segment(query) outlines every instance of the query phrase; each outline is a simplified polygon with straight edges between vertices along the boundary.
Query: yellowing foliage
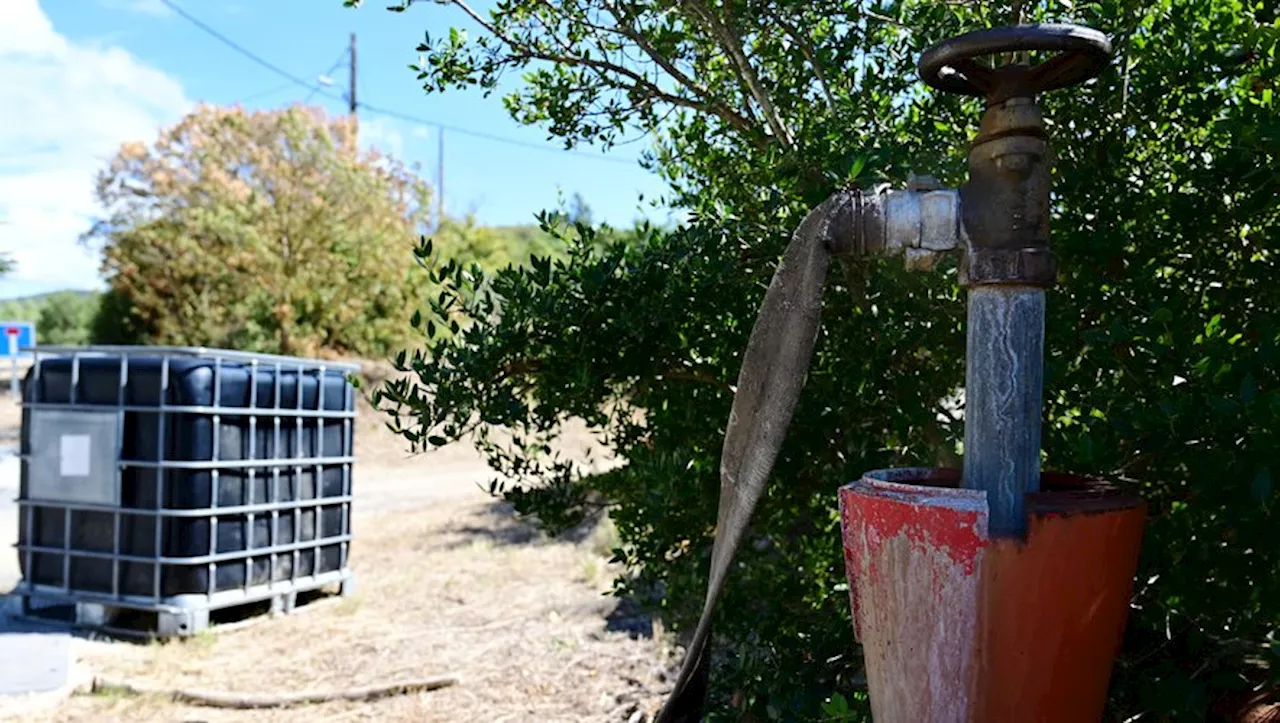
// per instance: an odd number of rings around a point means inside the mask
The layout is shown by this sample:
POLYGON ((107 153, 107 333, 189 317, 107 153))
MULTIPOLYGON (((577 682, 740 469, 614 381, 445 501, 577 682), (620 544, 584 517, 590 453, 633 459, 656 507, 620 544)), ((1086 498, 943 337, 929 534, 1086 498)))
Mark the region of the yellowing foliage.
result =
POLYGON ((323 353, 381 356, 404 340, 406 321, 427 290, 426 276, 409 260, 420 234, 425 231, 430 206, 428 186, 400 162, 376 152, 356 150, 353 129, 346 118, 328 119, 321 110, 297 106, 271 112, 201 106, 150 143, 126 143, 97 178, 97 197, 107 213, 85 236, 102 244, 104 272, 113 298, 103 306, 107 340, 221 347, 309 355, 323 353))

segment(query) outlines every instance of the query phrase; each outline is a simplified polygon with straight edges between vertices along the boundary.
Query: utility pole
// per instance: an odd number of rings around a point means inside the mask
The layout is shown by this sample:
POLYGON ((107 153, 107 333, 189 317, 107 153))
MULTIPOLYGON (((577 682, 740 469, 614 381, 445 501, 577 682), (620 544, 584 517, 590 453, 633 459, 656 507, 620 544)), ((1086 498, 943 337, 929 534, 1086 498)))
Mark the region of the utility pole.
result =
POLYGON ((349 113, 352 129, 353 148, 356 144, 357 126, 357 43, 356 34, 352 31, 350 38, 349 61, 349 89, 348 93, 349 107, 349 113))
POLYGON ((436 175, 436 227, 440 228, 444 219, 444 139, 445 130, 443 126, 438 126, 437 172, 436 175))

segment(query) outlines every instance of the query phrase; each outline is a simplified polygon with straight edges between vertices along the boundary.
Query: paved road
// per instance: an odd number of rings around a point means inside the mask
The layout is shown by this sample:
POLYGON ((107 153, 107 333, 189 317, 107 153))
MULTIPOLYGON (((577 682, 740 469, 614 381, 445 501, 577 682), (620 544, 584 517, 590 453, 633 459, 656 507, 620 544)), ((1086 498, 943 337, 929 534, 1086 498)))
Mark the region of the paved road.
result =
POLYGON ((12 588, 20 578, 17 556, 13 546, 17 540, 17 507, 14 501, 18 494, 20 469, 17 443, 0 438, 0 652, 0 715, 0 719, 15 719, 34 710, 55 704, 72 682, 73 661, 71 636, 67 631, 48 626, 33 624, 10 618, 16 601, 1 594, 12 588))

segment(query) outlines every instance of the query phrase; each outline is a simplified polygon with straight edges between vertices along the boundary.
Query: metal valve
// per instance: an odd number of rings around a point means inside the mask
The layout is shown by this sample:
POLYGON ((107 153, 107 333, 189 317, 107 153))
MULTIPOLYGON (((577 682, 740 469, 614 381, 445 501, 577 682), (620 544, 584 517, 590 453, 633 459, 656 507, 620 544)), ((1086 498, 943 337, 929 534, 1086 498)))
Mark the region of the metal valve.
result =
POLYGON ((965 285, 1004 284, 1051 286, 1056 279, 1056 263, 1049 251, 1049 199, 1051 155, 1045 126, 1034 96, 1039 93, 1080 83, 1098 74, 1110 59, 1111 47, 1107 37, 1094 29, 1071 25, 1043 24, 997 28, 969 33, 943 42, 924 53, 918 67, 925 83, 944 91, 985 97, 988 106, 968 156, 969 181, 960 189, 964 225, 968 239, 961 267, 961 280, 965 285), (1002 52, 1053 52, 1057 54, 1038 64, 1015 63, 993 68, 979 60, 1002 52))
POLYGON ((918 67, 923 81, 940 90, 984 97, 988 106, 968 157, 969 179, 960 189, 943 189, 930 177, 913 177, 906 190, 838 191, 811 212, 797 228, 768 288, 746 349, 725 436, 721 465, 721 494, 706 602, 673 692, 658 720, 665 723, 698 719, 709 662, 707 650, 713 612, 753 511, 763 494, 806 375, 819 326, 822 289, 831 256, 902 255, 910 268, 931 268, 940 254, 962 249, 961 282, 969 288, 963 487, 984 491, 992 536, 1019 537, 1025 533, 1025 494, 1039 489, 1040 422, 1042 387, 1045 288, 1055 281, 1056 265, 1048 247, 1050 156, 1047 131, 1034 97, 1038 93, 1082 82, 1100 72, 1110 57, 1110 42, 1096 30, 1068 25, 1021 25, 969 33, 941 43, 924 54, 918 67), (1000 53, 1057 52, 1046 62, 989 67, 978 59, 1000 53))

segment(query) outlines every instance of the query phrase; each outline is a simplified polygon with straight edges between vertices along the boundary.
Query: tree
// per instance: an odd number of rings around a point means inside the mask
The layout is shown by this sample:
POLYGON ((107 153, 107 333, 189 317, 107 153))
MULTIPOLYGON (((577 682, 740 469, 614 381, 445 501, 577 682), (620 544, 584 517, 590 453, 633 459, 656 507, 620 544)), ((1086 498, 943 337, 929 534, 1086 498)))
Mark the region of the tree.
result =
POLYGON ((40 343, 61 345, 82 344, 89 342, 91 325, 98 307, 100 294, 96 292, 74 291, 63 291, 0 301, 0 318, 31 321, 36 323, 40 343))
POLYGON ((417 268, 406 269, 398 262, 411 251, 429 216, 429 187, 394 159, 354 148, 353 130, 346 119, 327 120, 320 110, 297 107, 268 112, 201 106, 150 144, 126 143, 97 180, 97 198, 107 213, 85 236, 103 244, 103 268, 110 290, 104 306, 115 318, 99 321, 100 336, 162 344, 207 345, 292 354, 341 353, 382 356, 406 340, 404 321, 427 290, 417 268))
MULTIPOLYGON (((697 619, 715 513, 720 441, 746 336, 775 261, 800 215, 841 183, 904 179, 908 169, 934 172, 952 185, 962 179, 964 149, 980 115, 977 103, 920 89, 913 65, 924 47, 963 30, 1006 23, 1013 8, 1003 3, 578 0, 513 0, 482 16, 460 0, 449 0, 483 32, 424 39, 417 73, 428 92, 475 85, 491 91, 508 72, 523 72, 525 81, 503 99, 516 119, 545 126, 568 144, 654 138, 648 160, 694 220, 671 234, 648 231, 629 244, 595 244, 582 232, 564 257, 478 279, 433 271, 444 293, 430 311, 465 330, 404 363, 416 378, 388 384, 380 396, 414 446, 430 446, 472 431, 505 481, 494 484, 523 510, 557 525, 605 504, 619 528, 627 571, 617 589, 647 599, 678 629, 697 619), (627 464, 585 479, 543 445, 569 416, 584 417, 627 464), (517 430, 514 443, 502 446, 487 431, 502 425, 517 430)), ((1046 359, 1045 467, 1108 477, 1136 487, 1152 508, 1137 592, 1111 700, 1114 719, 1203 718, 1212 700, 1274 681, 1280 625, 1280 548, 1274 541, 1278 495, 1271 468, 1280 451, 1279 287, 1274 283, 1277 231, 1276 9, 1256 0, 1104 0, 1074 3, 1022 2, 1015 11, 1028 20, 1066 20, 1101 28, 1113 36, 1117 59, 1095 83, 1043 96, 1057 157, 1053 241, 1065 274, 1051 296, 1046 359)), ((810 377, 772 482, 721 608, 717 701, 772 719, 816 719, 834 690, 856 699, 859 662, 850 633, 834 489, 870 468, 954 462, 962 426, 940 405, 963 381, 962 297, 951 273, 915 276, 882 267, 833 269, 810 377)))
POLYGON ((91 327, 99 307, 101 294, 94 292, 63 291, 50 294, 42 298, 38 318, 37 327, 42 343, 65 345, 79 345, 89 343, 91 339, 91 327))
POLYGON ((533 225, 500 227, 482 226, 472 215, 461 219, 448 218, 431 234, 435 245, 445 257, 454 259, 465 266, 475 263, 486 269, 495 270, 511 263, 524 264, 533 256, 546 256, 559 254, 562 250, 556 239, 533 225))

